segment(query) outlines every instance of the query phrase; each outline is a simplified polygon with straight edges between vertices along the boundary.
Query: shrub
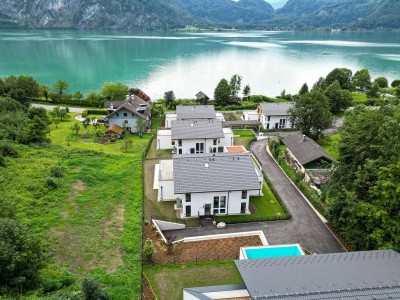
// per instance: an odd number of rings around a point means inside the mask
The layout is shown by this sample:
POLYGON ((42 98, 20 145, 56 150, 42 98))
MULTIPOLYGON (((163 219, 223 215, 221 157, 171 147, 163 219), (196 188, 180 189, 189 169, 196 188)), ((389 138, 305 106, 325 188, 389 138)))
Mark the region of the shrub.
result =
POLYGON ((48 292, 55 291, 68 286, 74 283, 74 278, 72 274, 68 271, 64 269, 61 268, 61 269, 56 266, 52 265, 40 271, 42 286, 43 291, 47 293, 48 292))
POLYGON ((87 278, 85 278, 82 283, 82 287, 83 297, 86 300, 106 300, 110 299, 110 297, 106 291, 104 290, 100 284, 97 279, 87 278))
POLYGON ((147 239, 144 246, 144 251, 143 253, 146 260, 152 260, 154 252, 154 249, 152 240, 148 239, 147 239))
POLYGON ((144 225, 149 225, 151 223, 147 220, 144 220, 144 225))
POLYGON ((0 155, 4 156, 5 157, 18 157, 19 153, 15 144, 11 143, 11 142, 6 140, 2 140, 1 142, 0 140, 0 155))
POLYGON ((38 239, 28 231, 26 227, 21 225, 17 221, 9 219, 0 219, 0 286, 11 288, 25 289, 34 287, 39 281, 39 270, 43 268, 47 260, 47 256, 38 239))
POLYGON ((275 159, 278 159, 279 154, 280 150, 280 140, 275 138, 271 139, 269 139, 269 148, 272 154, 275 159))
POLYGON ((61 165, 58 165, 54 166, 51 170, 51 174, 53 177, 60 178, 64 176, 65 168, 65 167, 61 165))
POLYGON ((6 162, 4 157, 0 155, 0 167, 6 167, 6 162))
POLYGON ((52 189, 56 189, 58 187, 57 183, 54 178, 50 177, 48 177, 47 179, 46 177, 45 183, 48 188, 52 189))

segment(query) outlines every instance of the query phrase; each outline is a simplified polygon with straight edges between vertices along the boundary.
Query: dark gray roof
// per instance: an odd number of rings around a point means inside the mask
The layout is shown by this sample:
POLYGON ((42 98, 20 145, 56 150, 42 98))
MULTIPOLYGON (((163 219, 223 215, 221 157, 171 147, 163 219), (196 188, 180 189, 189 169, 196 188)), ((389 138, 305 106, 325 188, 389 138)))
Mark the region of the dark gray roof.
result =
POLYGON ((177 117, 178 120, 191 119, 215 119, 216 115, 215 110, 213 105, 202 105, 182 106, 182 105, 176 107, 176 111, 177 117))
POLYGON ((277 102, 275 103, 261 103, 259 104, 261 107, 264 115, 269 116, 284 116, 288 115, 288 109, 293 108, 294 104, 293 102, 277 102))
POLYGON ((214 286, 202 287, 190 288, 186 288, 183 290, 201 300, 206 300, 213 299, 203 295, 206 293, 221 292, 228 291, 245 290, 246 288, 244 284, 237 284, 233 285, 228 285, 214 286))
POLYGON ((237 260, 235 263, 252 299, 335 299, 400 299, 400 254, 392 250, 383 250, 379 251, 369 251, 346 253, 314 255, 265 259, 237 260))
POLYGON ((227 127, 240 125, 253 126, 260 126, 261 124, 260 122, 253 120, 238 120, 236 121, 224 121, 222 122, 222 126, 227 127))
POLYGON ((287 147, 290 151, 302 165, 309 163, 316 160, 320 158, 324 158, 329 161, 334 161, 334 159, 319 146, 315 141, 308 137, 304 137, 302 133, 297 132, 283 139, 283 142, 287 147))
POLYGON ((112 105, 115 110, 108 115, 108 117, 111 117, 116 113, 122 110, 122 109, 126 109, 134 113, 140 117, 144 119, 148 119, 146 118, 149 117, 151 112, 151 105, 139 97, 135 95, 131 95, 124 101, 106 101, 105 106, 109 109, 111 105, 112 105), (146 109, 142 109, 143 106, 146 109))
POLYGON ((173 160, 174 178, 174 188, 176 194, 209 192, 226 191, 255 190, 260 190, 260 183, 252 161, 250 153, 216 153, 214 154, 203 154, 181 155, 175 155, 173 160))
POLYGON ((210 99, 209 98, 204 92, 200 91, 195 95, 198 100, 206 99, 210 99))
POLYGON ((180 139, 188 139, 211 138, 213 139, 218 138, 223 138, 224 136, 223 127, 222 129, 221 121, 215 120, 208 121, 173 121, 171 124, 171 137, 173 140, 180 139))

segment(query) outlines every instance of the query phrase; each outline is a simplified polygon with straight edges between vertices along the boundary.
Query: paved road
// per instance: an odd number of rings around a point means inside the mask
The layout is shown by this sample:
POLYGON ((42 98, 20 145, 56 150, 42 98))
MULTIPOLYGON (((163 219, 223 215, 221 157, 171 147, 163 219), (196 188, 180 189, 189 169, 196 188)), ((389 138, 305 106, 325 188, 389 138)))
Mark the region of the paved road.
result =
MULTIPOLYGON (((37 104, 34 103, 30 105, 33 107, 42 108, 43 108, 47 110, 53 110, 56 106, 49 105, 37 104)), ((69 107, 69 111, 73 113, 82 113, 85 109, 86 108, 81 108, 69 107)))
POLYGON ((267 140, 263 140, 255 142, 251 145, 251 149, 254 154, 262 164, 263 169, 290 211, 293 219, 286 221, 251 223, 247 224, 228 225, 226 229, 218 229, 205 227, 165 232, 166 235, 174 235, 177 239, 185 237, 240 232, 262 230, 266 237, 269 244, 278 244, 299 243, 307 250, 313 253, 330 253, 343 252, 345 250, 330 231, 304 199, 278 166, 266 150, 267 140))

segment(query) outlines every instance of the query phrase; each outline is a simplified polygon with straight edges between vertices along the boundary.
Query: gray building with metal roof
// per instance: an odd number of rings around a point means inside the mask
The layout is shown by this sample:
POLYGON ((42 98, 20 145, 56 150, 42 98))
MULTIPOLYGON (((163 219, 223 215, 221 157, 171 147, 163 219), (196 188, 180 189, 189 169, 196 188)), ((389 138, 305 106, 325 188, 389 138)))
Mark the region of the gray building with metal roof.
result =
MULTIPOLYGON (((392 250, 379 250, 375 251, 366 251, 330 254, 324 254, 266 259, 236 260, 235 264, 242 278, 249 296, 241 299, 271 299, 282 300, 286 299, 309 300, 314 299, 337 300, 362 300, 385 299, 400 299, 400 254, 392 250)), ((208 287, 203 293, 199 290, 193 289, 184 289, 184 300, 207 299, 227 299, 232 292, 226 293, 227 288, 215 287, 208 287), (192 290, 198 293, 197 296, 192 290), (200 293, 201 297, 197 297, 200 293)), ((237 290, 242 290, 241 285, 237 290)))
POLYGON ((215 119, 216 117, 216 113, 213 105, 195 105, 187 106, 181 105, 176 107, 176 111, 177 119, 180 120, 201 119, 215 119))

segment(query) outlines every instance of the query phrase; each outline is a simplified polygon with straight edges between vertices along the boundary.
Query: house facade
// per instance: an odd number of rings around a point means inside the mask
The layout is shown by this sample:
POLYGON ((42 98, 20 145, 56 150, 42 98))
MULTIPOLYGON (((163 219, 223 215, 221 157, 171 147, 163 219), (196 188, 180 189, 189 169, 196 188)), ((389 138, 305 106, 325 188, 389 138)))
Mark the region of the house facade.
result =
POLYGON ((122 128, 126 128, 129 132, 133 133, 137 133, 137 123, 139 119, 143 119, 146 123, 146 128, 151 128, 151 106, 145 101, 138 97, 134 95, 127 95, 126 100, 122 101, 106 101, 105 108, 107 109, 108 115, 107 117, 109 126, 115 125, 122 128))
POLYGON ((229 128, 223 128, 221 122, 215 119, 209 120, 187 120, 173 121, 171 125, 171 129, 161 130, 157 130, 157 149, 171 149, 176 154, 190 154, 211 153, 215 153, 224 147, 233 145, 233 131, 229 128))
POLYGON ((174 156, 173 160, 166 161, 162 161, 156 166, 157 182, 155 186, 158 190, 158 201, 176 201, 176 208, 182 218, 187 218, 194 217, 239 214, 249 214, 249 200, 250 196, 262 195, 263 176, 259 167, 254 163, 250 153, 214 153, 210 154, 200 154, 178 155, 174 156), (171 176, 166 174, 174 174, 171 176))
POLYGON ((224 121, 224 117, 222 113, 216 113, 213 105, 199 105, 185 106, 181 105, 176 107, 176 113, 165 113, 165 128, 171 128, 172 122, 177 121, 206 121, 215 120, 224 121))
POLYGON ((244 111, 243 117, 245 121, 259 121, 264 129, 287 129, 292 128, 289 115, 288 110, 294 106, 294 102, 281 102, 279 103, 260 103, 258 106, 256 111, 244 111))

